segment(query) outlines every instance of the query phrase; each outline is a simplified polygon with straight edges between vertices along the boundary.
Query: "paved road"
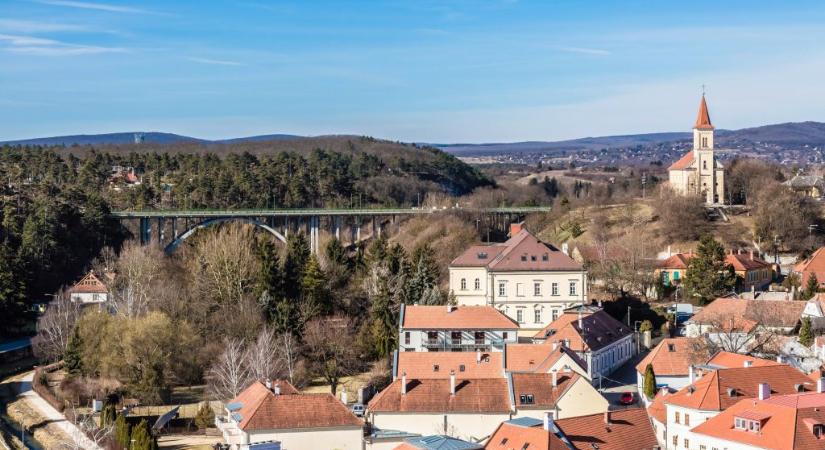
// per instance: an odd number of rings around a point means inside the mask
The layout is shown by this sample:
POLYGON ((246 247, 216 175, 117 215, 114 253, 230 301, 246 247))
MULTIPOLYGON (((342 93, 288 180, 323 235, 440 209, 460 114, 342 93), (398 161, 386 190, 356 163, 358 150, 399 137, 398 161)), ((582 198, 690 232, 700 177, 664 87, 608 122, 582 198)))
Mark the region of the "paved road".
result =
POLYGON ((644 352, 630 360, 614 372, 602 382, 602 393, 610 402, 612 406, 617 407, 624 406, 619 403, 620 394, 626 392, 633 392, 638 403, 637 387, 636 389, 637 378, 635 366, 648 354, 644 352))
POLYGON ((552 211, 550 206, 529 207, 504 207, 482 208, 459 207, 443 208, 308 208, 282 209, 249 209, 227 210, 152 210, 134 211, 120 210, 111 212, 109 216, 115 218, 188 217, 197 218, 222 217, 239 217, 256 216, 260 217, 323 216, 369 216, 392 215, 417 215, 447 212, 494 213, 502 214, 506 213, 521 214, 552 211))
POLYGON ((104 450, 85 436, 74 424, 70 422, 58 411, 31 389, 31 383, 33 379, 34 372, 30 372, 21 379, 20 397, 24 398, 29 405, 40 413, 48 422, 53 423, 57 426, 77 443, 79 448, 91 450, 104 450))

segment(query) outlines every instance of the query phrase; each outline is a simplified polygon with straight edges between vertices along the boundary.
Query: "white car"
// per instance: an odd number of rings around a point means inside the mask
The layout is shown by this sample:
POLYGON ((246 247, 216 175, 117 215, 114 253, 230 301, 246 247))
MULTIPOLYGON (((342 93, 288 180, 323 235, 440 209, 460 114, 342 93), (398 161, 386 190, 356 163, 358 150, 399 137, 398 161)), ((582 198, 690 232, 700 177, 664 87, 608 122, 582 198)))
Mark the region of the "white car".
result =
POLYGON ((355 416, 359 417, 363 417, 365 412, 365 407, 363 404, 357 403, 351 406, 351 410, 355 416))

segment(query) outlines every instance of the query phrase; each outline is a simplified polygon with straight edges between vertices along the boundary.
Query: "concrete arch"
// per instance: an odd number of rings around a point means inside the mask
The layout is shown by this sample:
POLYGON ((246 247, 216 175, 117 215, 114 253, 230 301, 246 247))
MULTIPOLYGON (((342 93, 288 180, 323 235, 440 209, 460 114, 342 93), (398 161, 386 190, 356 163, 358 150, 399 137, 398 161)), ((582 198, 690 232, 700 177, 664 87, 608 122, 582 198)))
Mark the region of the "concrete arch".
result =
POLYGON ((257 227, 265 230, 274 236, 283 243, 287 242, 286 237, 273 228, 253 218, 239 217, 223 217, 221 218, 214 218, 208 219, 194 226, 179 236, 166 246, 163 250, 167 253, 173 252, 182 242, 193 234, 198 230, 204 228, 217 224, 221 224, 226 222, 237 221, 251 224, 257 227))

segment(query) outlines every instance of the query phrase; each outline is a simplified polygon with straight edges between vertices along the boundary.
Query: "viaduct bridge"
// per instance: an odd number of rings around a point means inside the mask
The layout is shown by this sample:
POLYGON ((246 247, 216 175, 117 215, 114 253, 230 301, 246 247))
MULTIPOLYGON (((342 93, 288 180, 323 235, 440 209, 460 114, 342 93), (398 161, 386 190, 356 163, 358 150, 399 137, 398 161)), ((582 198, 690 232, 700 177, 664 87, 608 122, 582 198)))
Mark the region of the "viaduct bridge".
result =
POLYGON ((550 206, 524 207, 471 208, 455 206, 435 208, 346 208, 336 209, 314 208, 286 209, 192 210, 163 210, 113 211, 109 215, 125 224, 136 222, 139 239, 144 244, 156 240, 169 253, 197 230, 211 225, 234 221, 248 223, 265 230, 284 243, 289 234, 304 230, 309 239, 311 251, 317 254, 320 243, 320 231, 325 230, 345 244, 351 245, 373 236, 380 236, 384 226, 402 216, 431 215, 451 213, 461 214, 475 219, 477 227, 483 226, 488 230, 506 231, 509 223, 522 220, 527 214, 549 212, 550 206))

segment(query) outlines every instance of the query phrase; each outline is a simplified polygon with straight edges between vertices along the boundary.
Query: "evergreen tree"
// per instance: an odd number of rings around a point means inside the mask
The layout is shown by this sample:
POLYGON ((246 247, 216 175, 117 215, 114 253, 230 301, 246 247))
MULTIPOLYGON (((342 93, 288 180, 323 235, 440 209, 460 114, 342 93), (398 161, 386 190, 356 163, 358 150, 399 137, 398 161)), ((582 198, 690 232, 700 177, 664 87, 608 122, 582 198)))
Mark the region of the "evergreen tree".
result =
POLYGON ((815 273, 810 273, 807 280, 803 293, 803 299, 808 300, 814 297, 818 291, 818 287, 819 283, 815 273))
POLYGON ((387 286, 386 280, 380 280, 377 293, 372 299, 372 303, 370 311, 371 321, 371 326, 370 331, 373 343, 372 348, 375 352, 376 358, 384 358, 393 352, 397 346, 398 332, 398 315, 397 306, 393 302, 387 286))
POLYGON ((434 256, 434 252, 430 246, 426 244, 418 248, 413 252, 412 261, 415 267, 408 281, 406 291, 406 301, 413 303, 422 303, 426 300, 430 304, 443 304, 443 299, 439 300, 439 296, 434 296, 434 289, 437 290, 437 284, 439 272, 434 256))
MULTIPOLYGON (((651 400, 655 397, 656 391, 656 379, 652 364, 649 363, 646 367, 644 377, 643 391, 646 397, 651 400)), ((689 369, 692 370, 692 367, 689 369)))
POLYGON ((310 250, 303 233, 296 233, 289 236, 287 240, 287 251, 283 263, 284 294, 287 298, 297 300, 300 295, 301 282, 305 268, 310 256, 310 250))
POLYGON ((278 249, 275 243, 268 239, 264 239, 260 241, 257 250, 257 255, 260 262, 260 270, 256 282, 256 293, 259 298, 266 292, 273 298, 278 298, 282 293, 284 284, 283 275, 278 249))
POLYGON ((132 429, 131 436, 131 445, 130 450, 152 450, 152 437, 149 428, 148 422, 144 419, 142 419, 139 424, 132 429))
POLYGON ((131 438, 131 428, 130 423, 126 419, 125 415, 118 415, 115 421, 115 441, 124 449, 129 449, 131 438))
POLYGON ((811 320, 809 317, 803 318, 799 333, 798 339, 800 344, 806 347, 810 347, 813 343, 814 339, 811 320))
POLYGON ((388 244, 385 236, 380 236, 372 241, 368 249, 365 259, 366 264, 371 267, 377 264, 384 262, 387 257, 388 251, 388 244))
POLYGON ((735 287, 736 277, 732 267, 725 262, 725 250, 711 235, 705 235, 700 238, 697 252, 690 260, 683 282, 689 296, 697 298, 700 304, 706 304, 716 298, 729 292, 735 287))
POLYGON ((3 319, 0 322, 0 336, 8 334, 23 324, 26 317, 25 312, 26 310, 24 301, 26 293, 24 285, 20 280, 14 269, 14 263, 8 251, 5 243, 0 243, 0 315, 3 319))
POLYGON ((111 403, 107 403, 101 412, 100 427, 103 428, 113 423, 115 423, 118 417, 117 410, 115 405, 111 403))
POLYGON ((214 412, 207 401, 201 405, 194 419, 195 425, 200 429, 205 431, 209 427, 213 426, 215 418, 214 412))
POLYGON ((64 363, 65 369, 70 377, 75 377, 81 375, 83 371, 83 367, 81 354, 83 343, 77 326, 75 326, 67 344, 67 345, 64 355, 64 363))
POLYGON ((332 308, 326 277, 316 257, 313 254, 309 259, 306 265, 301 282, 302 301, 311 306, 310 310, 317 310, 323 314, 327 314, 331 312, 332 308))
POLYGON ((341 243, 337 238, 333 237, 328 243, 325 250, 325 254, 330 264, 335 264, 349 268, 350 262, 345 249, 341 243))

